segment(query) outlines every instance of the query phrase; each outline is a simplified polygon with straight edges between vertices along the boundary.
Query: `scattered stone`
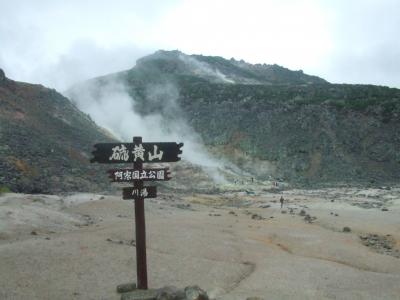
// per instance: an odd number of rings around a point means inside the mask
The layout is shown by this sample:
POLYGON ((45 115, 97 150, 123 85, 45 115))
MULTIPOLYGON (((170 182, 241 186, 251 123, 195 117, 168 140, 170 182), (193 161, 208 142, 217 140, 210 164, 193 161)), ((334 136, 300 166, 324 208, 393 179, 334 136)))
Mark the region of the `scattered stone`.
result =
POLYGON ((268 204, 267 205, 263 205, 259 207, 261 208, 268 208, 272 206, 268 204))
POLYGON ((229 211, 229 214, 236 216, 238 215, 233 211, 229 211))
POLYGON ((261 220, 266 219, 261 216, 262 215, 255 214, 254 214, 250 217, 254 220, 261 220))
POLYGON ((177 205, 172 205, 174 206, 181 209, 187 210, 191 210, 191 204, 175 204, 177 205))
POLYGON ((218 213, 211 214, 210 212, 209 216, 221 216, 221 214, 216 214, 218 213))
POLYGON ((117 293, 125 293, 130 292, 136 289, 137 287, 136 283, 126 283, 124 284, 118 285, 117 288, 117 293))
POLYGON ((264 300, 264 298, 258 297, 250 297, 246 298, 246 300, 264 300))
POLYGON ((45 237, 46 240, 50 240, 50 237, 45 237))
POLYGON ((345 233, 351 232, 351 228, 346 226, 344 227, 343 228, 343 232, 347 232, 345 233))
POLYGON ((117 244, 124 245, 132 246, 136 246, 135 240, 127 241, 119 240, 115 240, 108 238, 107 237, 106 241, 117 244))
POLYGON ((330 202, 334 202, 336 200, 332 199, 331 198, 330 202))
POLYGON ((185 299, 185 294, 183 290, 180 290, 174 286, 167 286, 158 290, 158 292, 156 296, 156 300, 176 300, 185 299))
MULTIPOLYGON (((155 297, 150 299, 159 300, 210 300, 206 292, 197 286, 189 286, 184 289, 179 289, 173 286, 167 286, 157 290, 155 297)), ((128 298, 124 300, 132 299, 136 299, 138 300, 142 298, 128 298)), ((143 298, 147 300, 149 298, 143 298)))
POLYGON ((35 236, 39 234, 35 231, 31 231, 30 235, 31 233, 31 235, 35 235, 35 236))
POLYGON ((364 235, 359 236, 361 240, 362 244, 368 247, 372 250, 378 253, 383 254, 389 255, 398 258, 400 258, 400 251, 397 249, 395 249, 396 242, 394 238, 390 235, 382 236, 375 234, 368 234, 364 235))
POLYGON ((286 214, 288 212, 286 210, 282 210, 281 213, 282 214, 286 214))
POLYGON ((365 201, 364 202, 360 202, 352 203, 351 205, 360 207, 365 209, 380 208, 382 207, 383 203, 379 202, 365 201))
POLYGON ((383 208, 380 210, 384 211, 388 211, 388 208, 383 208))
POLYGON ((318 218, 314 217, 313 217, 308 214, 304 217, 304 220, 309 223, 314 223, 312 222, 318 218))
POLYGON ((189 286, 184 289, 184 291, 186 296, 186 300, 209 300, 207 293, 197 286, 189 286))
POLYGON ((299 214, 301 216, 305 216, 306 215, 306 211, 303 209, 302 209, 299 214))
POLYGON ((137 289, 135 290, 130 292, 124 293, 121 296, 121 300, 156 300, 156 295, 157 297, 158 290, 152 289, 145 290, 137 289))
POLYGON ((336 217, 339 216, 337 213, 334 214, 336 217))

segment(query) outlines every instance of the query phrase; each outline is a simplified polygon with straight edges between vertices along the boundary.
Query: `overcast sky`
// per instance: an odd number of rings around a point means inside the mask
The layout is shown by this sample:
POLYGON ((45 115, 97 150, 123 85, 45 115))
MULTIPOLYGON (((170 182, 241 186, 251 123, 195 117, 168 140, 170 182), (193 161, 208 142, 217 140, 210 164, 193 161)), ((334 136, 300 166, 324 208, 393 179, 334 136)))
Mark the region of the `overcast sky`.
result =
POLYGON ((4 69, 8 77, 17 80, 37 83, 63 90, 73 83, 92 77, 130 68, 135 64, 136 59, 160 49, 170 50, 178 49, 188 54, 198 54, 222 56, 228 59, 232 57, 254 63, 278 64, 295 70, 302 69, 306 73, 316 75, 335 83, 365 83, 400 87, 400 1, 394 0, 314 0, 306 1, 284 0, 236 1, 200 0, 196 1, 172 0, 118 0, 108 1, 94 0, 0 0, 0 68, 4 69))

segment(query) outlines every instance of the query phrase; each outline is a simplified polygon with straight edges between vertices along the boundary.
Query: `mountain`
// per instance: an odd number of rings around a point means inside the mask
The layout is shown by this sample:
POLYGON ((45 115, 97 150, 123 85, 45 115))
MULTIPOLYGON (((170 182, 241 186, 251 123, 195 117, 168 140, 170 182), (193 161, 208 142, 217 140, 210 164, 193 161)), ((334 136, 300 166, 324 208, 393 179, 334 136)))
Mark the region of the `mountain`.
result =
POLYGON ((91 165, 89 161, 93 144, 100 141, 110 141, 115 140, 91 120, 89 116, 81 112, 66 98, 54 90, 37 85, 14 81, 7 78, 0 68, 0 187, 5 187, 16 192, 41 193, 51 193, 77 191, 98 191, 104 189, 107 181, 104 175, 104 168, 97 165, 91 165))
POLYGON ((228 159, 261 180, 274 178, 302 185, 347 184, 389 184, 399 182, 400 176, 400 90, 381 86, 365 85, 332 84, 318 77, 305 74, 301 71, 292 71, 276 65, 253 65, 243 61, 198 55, 187 55, 178 51, 160 51, 138 60, 136 66, 129 70, 93 79, 76 86, 68 92, 76 102, 82 90, 90 90, 96 96, 111 82, 118 82, 124 85, 127 92, 132 98, 135 111, 143 115, 161 114, 167 120, 173 121, 178 117, 183 119, 199 133, 209 150, 216 155, 228 159), (173 108, 168 104, 171 97, 170 88, 161 89, 173 85, 177 91, 174 101, 177 105, 173 108))

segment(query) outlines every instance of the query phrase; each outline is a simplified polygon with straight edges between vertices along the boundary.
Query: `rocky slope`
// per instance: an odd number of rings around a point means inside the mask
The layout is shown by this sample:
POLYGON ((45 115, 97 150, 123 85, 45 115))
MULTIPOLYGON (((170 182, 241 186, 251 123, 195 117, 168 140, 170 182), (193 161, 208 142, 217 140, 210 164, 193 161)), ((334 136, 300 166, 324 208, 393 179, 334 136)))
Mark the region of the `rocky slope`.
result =
POLYGON ((36 85, 14 81, 7 78, 0 68, 0 187, 5 187, 17 192, 40 193, 50 193, 76 191, 102 190, 106 181, 106 176, 99 176, 100 173, 104 174, 104 167, 90 165, 89 159, 93 144, 99 141, 109 141, 113 139, 93 122, 88 116, 81 112, 66 98, 54 90, 48 89, 40 85, 36 85))
POLYGON ((135 103, 135 110, 143 115, 160 113, 168 120, 174 120, 178 115, 185 120, 199 133, 210 150, 231 160, 260 179, 275 178, 282 179, 295 184, 388 183, 398 182, 400 178, 400 90, 381 86, 332 84, 318 77, 307 75, 300 71, 292 71, 276 65, 253 65, 240 61, 196 55, 186 55, 178 51, 159 51, 138 61, 135 67, 126 71, 94 79, 75 87, 69 91, 73 98, 79 97, 80 89, 95 86, 98 94, 107 82, 116 81, 123 83, 135 103), (173 85, 177 90, 176 101, 178 108, 172 108, 168 105, 169 89, 164 92, 159 87, 173 85), (161 91, 154 97, 154 87, 161 91))

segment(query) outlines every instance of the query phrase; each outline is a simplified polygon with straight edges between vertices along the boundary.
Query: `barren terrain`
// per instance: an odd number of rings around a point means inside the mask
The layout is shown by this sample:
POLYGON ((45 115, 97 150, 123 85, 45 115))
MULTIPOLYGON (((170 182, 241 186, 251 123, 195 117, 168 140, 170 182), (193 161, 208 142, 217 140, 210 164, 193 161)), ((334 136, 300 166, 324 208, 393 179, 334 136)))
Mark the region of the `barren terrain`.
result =
MULTIPOLYGON (((146 211, 149 287, 156 288, 171 284, 180 287, 195 284, 206 290, 211 298, 233 300, 256 296, 268 299, 400 299, 400 188, 363 189, 342 188, 338 189, 272 191, 260 190, 228 192, 216 194, 186 194, 161 193, 156 200, 146 199, 146 211), (283 210, 278 202, 282 194, 285 200, 283 210)), ((121 200, 120 196, 77 194, 62 196, 15 194, 0 195, 0 299, 120 299, 115 290, 118 284, 136 280, 133 202, 121 200)))

